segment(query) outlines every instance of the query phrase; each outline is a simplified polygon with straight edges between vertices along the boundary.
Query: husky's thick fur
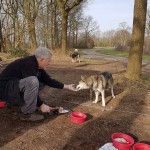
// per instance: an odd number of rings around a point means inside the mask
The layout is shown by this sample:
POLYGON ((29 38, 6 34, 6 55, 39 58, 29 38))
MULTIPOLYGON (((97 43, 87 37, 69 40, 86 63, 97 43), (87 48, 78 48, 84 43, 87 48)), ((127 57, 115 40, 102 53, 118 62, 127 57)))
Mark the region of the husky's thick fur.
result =
POLYGON ((71 53, 70 56, 72 59, 72 61, 73 63, 78 61, 80 64, 80 52, 79 54, 78 49, 75 49, 74 52, 71 53))
POLYGON ((113 90, 113 81, 114 83, 113 79, 112 74, 108 72, 104 72, 102 73, 101 73, 97 75, 93 75, 86 77, 81 76, 81 80, 77 86, 76 88, 79 90, 84 89, 92 89, 95 93, 95 101, 93 101, 93 103, 97 103, 98 101, 98 97, 101 92, 102 98, 102 106, 104 107, 106 106, 105 97, 105 90, 109 88, 111 89, 111 93, 113 98, 115 98, 113 90))

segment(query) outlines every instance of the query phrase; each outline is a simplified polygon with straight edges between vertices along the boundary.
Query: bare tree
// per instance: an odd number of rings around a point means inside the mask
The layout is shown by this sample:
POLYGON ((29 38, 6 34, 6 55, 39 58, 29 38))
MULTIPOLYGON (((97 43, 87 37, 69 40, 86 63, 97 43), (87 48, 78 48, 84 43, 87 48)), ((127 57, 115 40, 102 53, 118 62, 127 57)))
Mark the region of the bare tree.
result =
POLYGON ((57 3, 60 9, 62 17, 62 44, 61 48, 64 53, 66 52, 67 48, 67 28, 68 14, 72 9, 80 4, 83 0, 73 0, 75 1, 71 0, 72 1, 68 0, 56 0, 57 3))
POLYGON ((59 17, 60 19, 60 14, 59 14, 56 2, 54 4, 54 13, 53 11, 54 15, 53 13, 54 17, 54 46, 55 48, 59 48, 60 46, 59 40, 60 42, 59 37, 60 34, 59 29, 60 31, 59 27, 60 25, 59 24, 60 20, 59 17))
POLYGON ((50 11, 51 13, 50 18, 51 22, 50 29, 51 37, 50 35, 51 39, 51 47, 52 49, 59 48, 60 45, 59 44, 60 39, 59 38, 60 32, 59 32, 61 29, 61 25, 60 27, 61 22, 59 18, 60 18, 60 12, 59 12, 57 4, 55 0, 51 0, 50 11))
POLYGON ((80 24, 81 25, 80 14, 76 12, 80 12, 82 8, 81 2, 86 1, 86 0, 43 0, 1 0, 2 4, 2 12, 3 10, 2 18, 0 21, 0 44, 1 50, 6 50, 8 51, 14 48, 26 49, 27 47, 30 51, 40 45, 46 46, 54 49, 62 46, 63 52, 66 52, 67 48, 67 38, 69 34, 67 36, 67 31, 70 31, 71 47, 77 46, 77 40, 80 24), (68 20, 68 16, 70 16, 70 30, 67 30, 68 20))
POLYGON ((96 20, 95 22, 91 16, 88 16, 84 18, 82 28, 83 26, 84 34, 84 40, 85 38, 84 42, 84 44, 85 42, 84 47, 88 47, 89 40, 91 40, 91 36, 94 31, 99 29, 99 25, 98 27, 96 20))
POLYGON ((131 29, 128 25, 127 27, 127 23, 125 22, 123 22, 119 24, 119 27, 115 34, 114 39, 115 44, 118 44, 122 46, 126 46, 128 41, 130 41, 131 35, 131 29))
POLYGON ((115 42, 114 43, 114 38, 116 31, 114 30, 111 30, 107 31, 101 34, 100 40, 99 43, 100 41, 99 46, 101 46, 105 47, 109 46, 113 47, 115 42))
POLYGON ((26 18, 28 26, 29 36, 31 43, 30 43, 32 48, 36 48, 37 47, 36 32, 35 30, 36 22, 35 22, 38 15, 38 13, 40 6, 42 2, 42 0, 22 0, 22 10, 24 14, 24 15, 26 18))
POLYGON ((44 0, 46 1, 42 1, 42 4, 39 10, 39 12, 36 21, 36 28, 39 30, 36 30, 37 40, 37 42, 41 45, 48 47, 54 50, 55 49, 59 47, 60 36, 61 26, 60 16, 60 11, 59 11, 55 0, 44 0))
POLYGON ((144 40, 145 24, 146 20, 147 4, 147 0, 135 0, 134 9, 133 29, 132 33, 131 46, 128 59, 128 63, 127 67, 126 74, 125 76, 130 79, 136 80, 140 78, 141 71, 142 65, 142 60, 143 48, 144 40))
POLYGON ((5 49, 3 36, 2 29, 2 24, 4 19, 2 19, 2 9, 1 8, 2 4, 2 0, 0 2, 0 15, 1 13, 0 20, 0 52, 5 52, 6 50, 5 49))
POLYGON ((81 22, 83 22, 83 18, 82 7, 79 6, 73 9, 72 10, 69 14, 68 21, 68 36, 67 36, 68 38, 67 43, 69 44, 67 44, 70 48, 74 47, 73 48, 77 47, 78 43, 78 33, 80 29, 81 28, 83 23, 81 22))
POLYGON ((11 7, 9 6, 9 2, 11 1, 7 0, 6 1, 2 1, 1 5, 3 13, 2 12, 1 19, 2 17, 1 22, 2 20, 1 24, 2 30, 1 28, 2 32, 2 37, 3 35, 2 39, 4 44, 5 53, 6 52, 11 49, 11 45, 12 47, 10 39, 12 34, 13 34, 12 31, 13 28, 12 23, 11 14, 10 16, 11 12, 11 7))
POLYGON ((144 53, 150 54, 150 8, 148 8, 147 12, 146 21, 145 34, 144 48, 144 53))

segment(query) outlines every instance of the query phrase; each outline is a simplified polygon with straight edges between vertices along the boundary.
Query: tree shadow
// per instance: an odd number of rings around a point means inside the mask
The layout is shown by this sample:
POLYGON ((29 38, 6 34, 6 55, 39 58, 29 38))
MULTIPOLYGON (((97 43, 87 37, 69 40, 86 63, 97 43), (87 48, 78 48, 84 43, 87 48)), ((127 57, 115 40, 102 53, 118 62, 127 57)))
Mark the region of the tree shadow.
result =
POLYGON ((93 117, 91 114, 87 113, 85 113, 87 117, 86 120, 87 121, 91 120, 93 117))

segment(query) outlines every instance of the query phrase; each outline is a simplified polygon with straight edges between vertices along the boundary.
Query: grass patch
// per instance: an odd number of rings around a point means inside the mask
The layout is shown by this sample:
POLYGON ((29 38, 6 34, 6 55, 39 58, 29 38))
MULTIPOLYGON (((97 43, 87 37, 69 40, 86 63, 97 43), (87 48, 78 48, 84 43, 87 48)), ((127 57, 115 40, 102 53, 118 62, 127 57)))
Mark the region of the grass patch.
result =
POLYGON ((150 56, 146 55, 144 55, 143 58, 145 60, 149 60, 150 62, 150 56))
POLYGON ((99 64, 103 63, 102 64, 106 62, 108 62, 108 60, 102 60, 91 58, 82 58, 81 61, 82 62, 86 63, 97 64, 97 63, 99 64))
POLYGON ((107 55, 112 55, 122 57, 128 57, 128 53, 126 52, 121 52, 117 51, 114 49, 108 49, 104 48, 106 49, 97 50, 97 52, 107 55))
MULTIPOLYGON (((97 52, 103 54, 107 55, 111 55, 121 57, 126 57, 127 58, 129 53, 127 52, 121 52, 116 50, 112 48, 103 48, 105 49, 102 48, 101 50, 97 50, 97 52)), ((148 55, 143 55, 143 60, 150 60, 150 56, 148 55)))
POLYGON ((81 59, 81 63, 82 62, 94 63, 98 63, 100 61, 95 59, 89 58, 83 58, 85 59, 81 59))

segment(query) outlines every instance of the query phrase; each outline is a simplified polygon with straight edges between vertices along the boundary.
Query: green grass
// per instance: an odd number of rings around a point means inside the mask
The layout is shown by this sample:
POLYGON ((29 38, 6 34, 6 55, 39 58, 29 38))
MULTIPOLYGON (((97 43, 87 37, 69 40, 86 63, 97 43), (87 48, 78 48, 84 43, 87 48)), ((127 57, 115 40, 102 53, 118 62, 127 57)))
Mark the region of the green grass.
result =
POLYGON ((90 58, 91 59, 87 58, 82 58, 81 61, 82 62, 88 63, 86 62, 91 63, 103 63, 105 60, 94 59, 90 58))
POLYGON ((143 58, 145 60, 150 60, 150 56, 146 55, 144 55, 143 58))
MULTIPOLYGON (((102 54, 115 56, 122 57, 126 57, 127 59, 128 55, 128 52, 121 52, 116 50, 112 48, 103 48, 105 49, 98 50, 96 51, 102 54)), ((150 60, 150 56, 148 55, 143 55, 143 59, 146 60, 150 60)))

